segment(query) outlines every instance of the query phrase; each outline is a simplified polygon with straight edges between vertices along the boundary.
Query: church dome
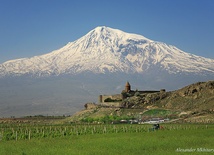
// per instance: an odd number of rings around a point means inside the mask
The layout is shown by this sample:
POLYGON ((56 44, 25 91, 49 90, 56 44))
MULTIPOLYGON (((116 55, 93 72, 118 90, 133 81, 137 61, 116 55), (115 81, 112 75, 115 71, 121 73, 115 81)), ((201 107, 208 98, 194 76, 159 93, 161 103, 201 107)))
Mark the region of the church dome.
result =
POLYGON ((125 86, 130 86, 129 82, 127 81, 125 86))
POLYGON ((125 92, 129 92, 131 90, 131 86, 127 80, 125 87, 125 92))

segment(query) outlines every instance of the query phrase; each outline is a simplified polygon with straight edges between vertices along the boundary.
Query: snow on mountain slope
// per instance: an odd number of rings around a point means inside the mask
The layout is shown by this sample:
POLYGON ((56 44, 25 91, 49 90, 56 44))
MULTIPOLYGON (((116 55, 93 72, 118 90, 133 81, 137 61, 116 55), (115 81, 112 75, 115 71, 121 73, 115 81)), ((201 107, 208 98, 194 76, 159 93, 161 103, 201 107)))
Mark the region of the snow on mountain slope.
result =
POLYGON ((69 43, 63 47, 50 53, 35 57, 12 60, 6 62, 0 65, 0 76, 11 75, 19 75, 28 74, 36 76, 44 76, 64 74, 76 74, 88 71, 95 73, 115 72, 134 73, 142 73, 147 70, 149 70, 152 66, 158 69, 162 69, 174 74, 183 72, 188 73, 214 74, 214 60, 212 59, 205 58, 184 52, 174 46, 168 45, 164 43, 154 41, 146 38, 140 35, 122 32, 124 31, 102 26, 103 27, 98 27, 92 30, 84 36, 77 40, 69 43))

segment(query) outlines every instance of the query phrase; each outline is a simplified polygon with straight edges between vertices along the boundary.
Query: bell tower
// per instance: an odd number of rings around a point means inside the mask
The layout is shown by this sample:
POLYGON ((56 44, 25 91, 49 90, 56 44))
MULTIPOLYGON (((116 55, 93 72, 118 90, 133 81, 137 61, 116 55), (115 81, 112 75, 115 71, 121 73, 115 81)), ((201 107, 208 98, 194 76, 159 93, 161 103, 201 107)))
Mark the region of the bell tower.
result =
POLYGON ((129 92, 131 90, 131 86, 127 80, 125 87, 125 92, 129 92))

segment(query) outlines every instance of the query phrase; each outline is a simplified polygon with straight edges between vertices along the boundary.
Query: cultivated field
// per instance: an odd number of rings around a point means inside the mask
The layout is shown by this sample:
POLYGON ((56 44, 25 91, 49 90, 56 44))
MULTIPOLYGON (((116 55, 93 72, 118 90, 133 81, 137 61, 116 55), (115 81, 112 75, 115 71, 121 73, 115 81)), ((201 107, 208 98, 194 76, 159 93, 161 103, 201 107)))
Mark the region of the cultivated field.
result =
POLYGON ((163 129, 155 131, 150 131, 152 125, 124 124, 120 124, 114 125, 110 124, 96 125, 76 125, 72 124, 68 125, 52 125, 26 124, 20 123, 12 124, 2 123, 0 126, 0 155, 27 154, 33 155, 36 154, 44 154, 48 155, 57 154, 72 154, 76 155, 78 154, 93 155, 97 154, 112 155, 119 154, 136 155, 140 154, 155 155, 170 154, 168 155, 177 154, 214 154, 214 133, 213 135, 214 125, 209 124, 162 124, 163 129))

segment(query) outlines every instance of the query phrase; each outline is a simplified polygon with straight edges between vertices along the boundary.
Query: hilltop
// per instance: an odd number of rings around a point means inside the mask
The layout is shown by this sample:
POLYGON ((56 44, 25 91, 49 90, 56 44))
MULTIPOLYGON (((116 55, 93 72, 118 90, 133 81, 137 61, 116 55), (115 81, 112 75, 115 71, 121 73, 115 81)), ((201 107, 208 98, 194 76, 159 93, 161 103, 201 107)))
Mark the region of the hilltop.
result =
POLYGON ((172 119, 176 119, 177 121, 188 122, 196 122, 207 123, 214 122, 214 81, 209 81, 205 82, 199 82, 189 85, 178 90, 167 92, 162 92, 139 94, 137 93, 133 96, 125 99, 120 103, 122 107, 115 107, 111 106, 107 107, 98 105, 93 103, 89 103, 85 104, 85 109, 79 112, 78 112, 68 119, 69 121, 92 120, 101 120, 105 118, 105 117, 109 117, 117 119, 122 118, 134 118, 139 117, 139 115, 146 117, 165 117, 172 119))

